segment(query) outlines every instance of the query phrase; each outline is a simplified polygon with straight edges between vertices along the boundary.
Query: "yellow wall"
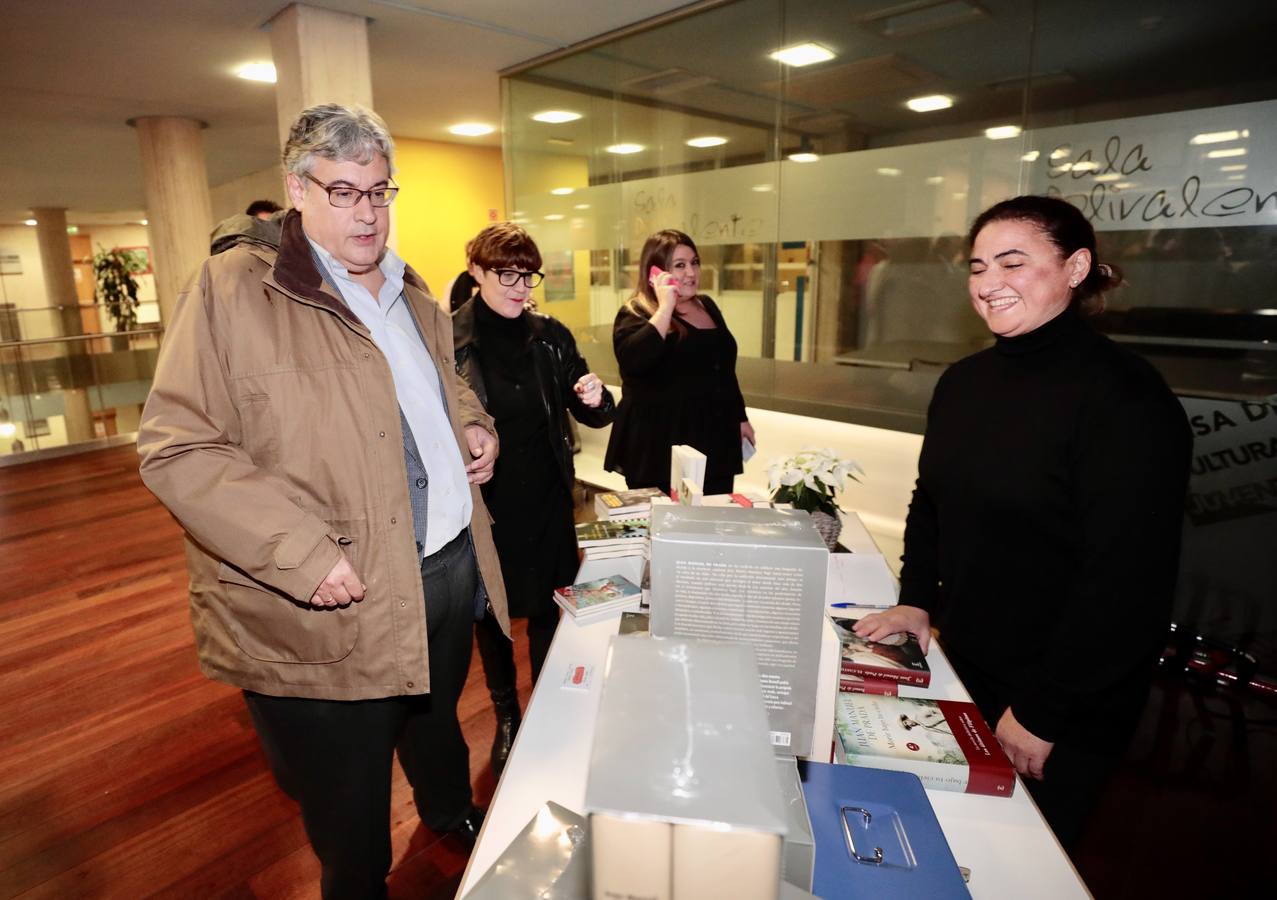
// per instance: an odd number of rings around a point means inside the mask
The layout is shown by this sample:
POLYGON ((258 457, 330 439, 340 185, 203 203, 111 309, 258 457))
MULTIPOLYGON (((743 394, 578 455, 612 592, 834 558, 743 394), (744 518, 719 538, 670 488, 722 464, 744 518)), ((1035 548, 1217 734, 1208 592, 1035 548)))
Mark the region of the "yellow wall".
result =
POLYGON ((464 245, 491 221, 500 221, 505 219, 502 156, 500 149, 409 139, 396 139, 396 182, 403 188, 394 205, 398 254, 424 277, 437 298, 446 304, 445 288, 465 266, 464 245))

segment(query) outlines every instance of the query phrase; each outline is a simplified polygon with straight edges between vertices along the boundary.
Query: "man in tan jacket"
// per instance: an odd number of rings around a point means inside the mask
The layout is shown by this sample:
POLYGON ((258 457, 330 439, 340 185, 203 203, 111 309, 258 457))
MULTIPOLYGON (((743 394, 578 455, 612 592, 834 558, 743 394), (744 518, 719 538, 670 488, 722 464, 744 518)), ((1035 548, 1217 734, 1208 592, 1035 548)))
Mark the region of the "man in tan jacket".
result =
POLYGON ((489 608, 509 634, 504 589, 479 484, 490 478, 498 449, 492 420, 453 369, 451 323, 415 272, 386 247, 390 205, 398 189, 391 180, 393 143, 381 120, 370 111, 327 105, 306 109, 294 124, 283 154, 292 211, 285 217, 279 251, 250 241, 206 261, 195 283, 178 299, 138 434, 142 477, 186 530, 192 618, 201 665, 208 676, 241 688, 277 781, 300 805, 309 838, 323 866, 324 897, 383 897, 390 863, 389 802, 391 757, 397 749, 423 824, 473 842, 483 813, 473 806, 466 746, 455 711, 469 665, 473 622, 489 608))

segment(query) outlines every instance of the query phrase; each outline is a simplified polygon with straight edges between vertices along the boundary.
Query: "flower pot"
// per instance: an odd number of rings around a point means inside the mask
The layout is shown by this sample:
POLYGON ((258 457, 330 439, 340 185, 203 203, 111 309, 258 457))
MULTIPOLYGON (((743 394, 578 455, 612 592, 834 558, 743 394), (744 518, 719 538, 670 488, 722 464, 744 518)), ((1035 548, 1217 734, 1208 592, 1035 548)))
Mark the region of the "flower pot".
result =
POLYGON ((831 553, 835 548, 842 527, 841 520, 837 515, 832 515, 824 511, 816 510, 810 513, 814 524, 831 553))

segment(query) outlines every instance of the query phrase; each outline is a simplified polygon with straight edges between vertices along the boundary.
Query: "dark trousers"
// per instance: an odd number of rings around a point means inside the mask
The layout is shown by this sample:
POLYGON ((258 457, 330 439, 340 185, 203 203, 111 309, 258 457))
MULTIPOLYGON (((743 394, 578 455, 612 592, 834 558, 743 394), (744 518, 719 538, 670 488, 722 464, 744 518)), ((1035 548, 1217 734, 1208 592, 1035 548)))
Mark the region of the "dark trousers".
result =
MULTIPOLYGON (((492 613, 488 612, 476 626, 475 633, 484 671, 486 685, 494 696, 506 695, 516 689, 516 667, 513 651, 513 642, 505 636, 492 613)), ((559 621, 559 611, 557 605, 552 611, 529 617, 527 629, 532 680, 534 684, 538 680, 559 621)))
POLYGON ((456 539, 423 562, 421 571, 426 603, 430 685, 429 695, 357 701, 341 701, 272 697, 245 691, 248 708, 279 787, 300 804, 306 832, 323 868, 323 898, 374 898, 386 896, 385 878, 391 865, 389 818, 392 756, 396 751, 411 786, 421 823, 440 832, 456 826, 469 813, 472 802, 468 749, 455 711, 469 668, 478 572, 466 530, 456 539))

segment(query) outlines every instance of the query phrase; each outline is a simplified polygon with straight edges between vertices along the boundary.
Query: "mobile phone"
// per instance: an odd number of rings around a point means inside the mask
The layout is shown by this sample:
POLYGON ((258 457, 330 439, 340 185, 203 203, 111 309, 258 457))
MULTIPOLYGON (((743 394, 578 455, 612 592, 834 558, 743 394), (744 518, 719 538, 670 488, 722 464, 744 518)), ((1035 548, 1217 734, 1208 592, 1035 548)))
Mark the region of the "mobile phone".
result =
POLYGON ((665 272, 658 266, 652 265, 649 270, 649 282, 654 287, 656 287, 658 278, 665 272))

